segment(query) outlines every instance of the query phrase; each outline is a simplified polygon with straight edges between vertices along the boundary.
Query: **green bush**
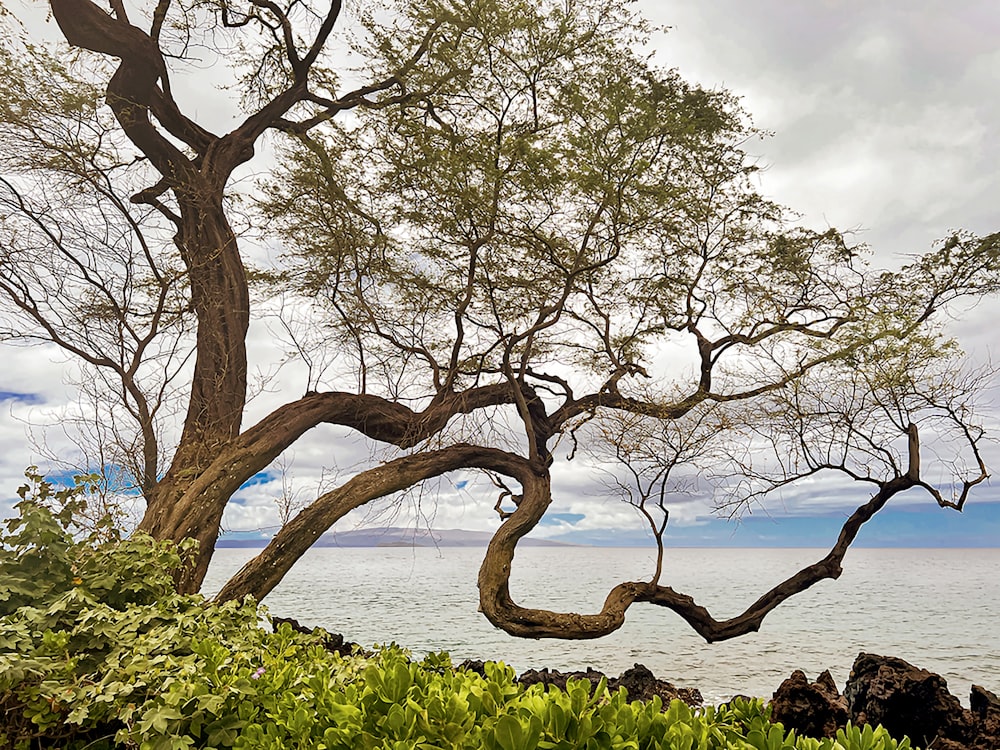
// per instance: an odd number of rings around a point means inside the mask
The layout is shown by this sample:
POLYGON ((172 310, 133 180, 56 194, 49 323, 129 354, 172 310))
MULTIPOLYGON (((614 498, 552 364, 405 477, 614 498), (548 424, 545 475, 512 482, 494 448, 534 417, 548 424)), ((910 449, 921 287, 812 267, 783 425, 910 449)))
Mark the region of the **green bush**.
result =
POLYGON ((272 634, 259 627, 263 614, 254 603, 216 605, 198 596, 177 596, 171 575, 183 562, 184 550, 137 534, 125 540, 106 522, 84 531, 73 522, 86 499, 88 478, 81 478, 74 487, 56 491, 39 476, 29 475, 31 483, 20 490, 19 517, 8 521, 0 540, 0 579, 8 585, 0 593, 0 709, 7 718, 0 728, 0 746, 172 750, 187 748, 357 749, 482 748, 489 750, 525 750, 567 748, 665 748, 681 750, 908 750, 908 741, 897 743, 881 729, 849 727, 834 740, 799 738, 769 721, 769 709, 760 701, 735 701, 724 706, 693 709, 677 700, 664 709, 660 701, 630 702, 623 690, 614 693, 585 681, 570 681, 565 691, 516 685, 513 670, 499 663, 487 663, 484 675, 453 669, 447 654, 434 654, 416 663, 398 646, 384 647, 371 656, 342 657, 322 649, 320 637, 294 633, 287 625, 272 634))

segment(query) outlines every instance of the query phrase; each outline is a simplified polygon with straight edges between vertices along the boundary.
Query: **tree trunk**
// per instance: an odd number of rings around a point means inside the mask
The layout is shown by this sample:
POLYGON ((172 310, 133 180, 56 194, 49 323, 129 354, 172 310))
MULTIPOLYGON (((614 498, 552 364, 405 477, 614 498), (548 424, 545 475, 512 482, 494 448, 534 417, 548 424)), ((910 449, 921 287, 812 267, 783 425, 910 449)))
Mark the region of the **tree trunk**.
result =
MULTIPOLYGON (((53 15, 69 44, 121 60, 107 87, 107 102, 127 137, 164 178, 160 184, 133 197, 133 201, 151 204, 177 225, 176 243, 189 278, 191 306, 197 317, 196 358, 188 409, 178 449, 164 478, 147 492, 147 510, 138 528, 158 539, 178 541, 190 536, 201 543, 193 565, 178 583, 183 592, 199 588, 219 532, 219 522, 232 490, 197 494, 187 491, 239 434, 246 395, 247 368, 245 340, 249 325, 249 295, 245 270, 223 204, 225 186, 234 168, 252 156, 254 140, 268 124, 267 117, 244 126, 227 136, 216 137, 186 118, 172 101, 167 84, 167 69, 156 39, 129 22, 120 9, 112 16, 89 0, 50 0, 53 15), (179 217, 160 201, 160 196, 170 190, 177 202, 179 217), (177 147, 176 140, 183 141, 188 150, 177 147)), ((288 92, 271 103, 279 117, 297 98, 288 92)))
POLYGON ((246 335, 249 325, 249 296, 246 276, 235 236, 224 215, 220 188, 217 195, 203 201, 181 202, 182 227, 177 240, 191 283, 191 303, 197 317, 196 359, 190 397, 181 439, 166 475, 147 497, 147 510, 138 528, 157 538, 177 541, 190 536, 200 544, 191 569, 186 571, 178 585, 185 592, 199 589, 215 546, 222 514, 232 489, 191 495, 189 488, 226 449, 240 433, 247 383, 246 335))

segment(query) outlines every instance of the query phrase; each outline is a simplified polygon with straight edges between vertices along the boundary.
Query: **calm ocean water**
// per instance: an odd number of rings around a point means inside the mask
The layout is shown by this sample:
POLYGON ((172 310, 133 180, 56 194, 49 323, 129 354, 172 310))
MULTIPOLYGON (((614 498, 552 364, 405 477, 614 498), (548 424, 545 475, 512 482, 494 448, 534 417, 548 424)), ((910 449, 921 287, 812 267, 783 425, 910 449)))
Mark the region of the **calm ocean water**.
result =
MULTIPOLYGON (((292 617, 365 644, 396 642, 418 654, 446 649, 456 662, 468 658, 503 660, 519 671, 529 668, 583 669, 589 666, 615 676, 638 661, 676 685, 699 688, 710 703, 738 694, 767 696, 797 667, 812 677, 829 668, 841 689, 859 651, 897 656, 945 676, 951 689, 966 705, 972 683, 1000 693, 1000 549, 856 549, 849 552, 839 581, 825 581, 785 603, 766 618, 760 632, 724 643, 706 644, 673 613, 646 605, 633 605, 623 629, 601 640, 577 642, 521 640, 493 628, 477 611, 476 577, 483 550, 471 548, 322 548, 311 550, 264 602, 273 615, 292 617)), ((620 581, 647 578, 653 559, 649 550, 628 548, 545 547, 518 550, 511 582, 512 595, 520 604, 583 612, 598 611, 609 588, 620 581)), ((770 586, 823 555, 824 551, 804 549, 668 549, 662 582, 694 596, 718 617, 736 615, 770 586)), ((215 555, 204 590, 213 592, 256 551, 244 549, 219 549, 215 555)))

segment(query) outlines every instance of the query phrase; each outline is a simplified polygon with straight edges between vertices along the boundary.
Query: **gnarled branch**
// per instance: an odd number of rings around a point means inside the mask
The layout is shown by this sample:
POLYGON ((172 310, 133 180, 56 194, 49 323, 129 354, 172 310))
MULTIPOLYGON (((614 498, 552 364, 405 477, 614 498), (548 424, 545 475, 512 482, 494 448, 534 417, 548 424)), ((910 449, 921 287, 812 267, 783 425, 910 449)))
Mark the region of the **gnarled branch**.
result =
POLYGON ((522 457, 499 450, 468 444, 456 444, 447 448, 402 457, 363 472, 336 489, 324 494, 298 514, 275 535, 266 548, 230 579, 216 597, 218 601, 238 600, 249 594, 260 599, 273 589, 296 561, 335 523, 350 511, 378 498, 406 489, 421 481, 458 469, 479 468, 521 477, 531 472, 530 463, 522 457))
MULTIPOLYGON (((836 542, 828 554, 772 588, 739 615, 725 620, 717 620, 690 596, 652 582, 623 582, 610 591, 600 612, 593 614, 562 613, 519 606, 511 598, 508 585, 516 545, 539 521, 552 499, 548 475, 529 474, 519 477, 523 490, 522 502, 495 534, 489 546, 480 570, 479 581, 481 610, 494 625, 513 635, 532 638, 591 639, 607 635, 623 625, 626 611, 635 602, 646 602, 672 610, 679 615, 708 642, 722 641, 757 631, 766 615, 787 599, 824 579, 836 579, 841 575, 844 555, 865 522, 871 519, 894 495, 921 484, 916 478, 908 474, 895 477, 881 484, 875 495, 854 511, 844 524, 836 542)), ((916 427, 911 425, 910 450, 917 449, 916 427)), ((911 452, 911 469, 916 460, 911 452)))

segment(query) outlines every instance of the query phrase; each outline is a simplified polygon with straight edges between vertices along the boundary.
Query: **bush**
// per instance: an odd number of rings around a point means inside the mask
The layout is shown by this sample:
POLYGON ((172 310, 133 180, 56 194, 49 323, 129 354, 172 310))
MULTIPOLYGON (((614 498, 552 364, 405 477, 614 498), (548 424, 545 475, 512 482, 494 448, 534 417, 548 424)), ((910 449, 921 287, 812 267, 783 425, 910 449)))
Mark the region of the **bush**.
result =
POLYGON ((176 595, 172 575, 183 562, 185 550, 138 534, 124 539, 107 520, 86 531, 74 523, 86 499, 89 478, 80 478, 74 487, 57 491, 40 477, 29 473, 30 483, 20 489, 19 517, 9 520, 0 538, 0 577, 7 585, 0 593, 0 709, 7 718, 0 730, 0 744, 8 747, 121 748, 176 750, 184 748, 350 748, 485 748, 489 750, 526 750, 557 748, 662 748, 688 750, 908 750, 908 741, 897 743, 881 729, 847 727, 835 740, 800 739, 769 722, 769 709, 760 701, 735 701, 720 707, 693 709, 677 700, 665 709, 659 700, 630 703, 623 689, 614 694, 585 680, 569 682, 565 691, 516 685, 513 670, 499 663, 487 663, 484 675, 453 669, 447 654, 434 654, 417 663, 396 645, 380 649, 374 655, 343 657, 321 648, 322 633, 302 636, 285 624, 272 634, 259 627, 263 613, 253 601, 217 605, 197 596, 176 595))
MULTIPOLYGON (((42 478, 29 472, 30 483, 19 489, 18 517, 8 520, 0 542, 0 579, 6 584, 0 592, 0 705, 6 717, 0 739, 8 745, 28 747, 31 740, 67 746, 110 747, 116 742, 130 744, 150 728, 157 747, 191 746, 178 735, 189 733, 195 739, 204 727, 193 709, 190 732, 180 712, 170 711, 175 685, 184 683, 186 674, 203 671, 210 662, 203 654, 229 645, 238 655, 244 647, 259 650, 265 635, 259 626, 255 604, 213 606, 199 596, 177 596, 171 574, 182 565, 187 548, 154 541, 141 533, 124 539, 106 517, 87 531, 76 524, 85 506, 91 478, 79 476, 74 487, 57 491, 42 478), (176 728, 178 736, 161 742, 176 728)), ((222 705, 214 695, 207 703, 222 705)), ((248 676, 257 667, 247 665, 248 676)))

